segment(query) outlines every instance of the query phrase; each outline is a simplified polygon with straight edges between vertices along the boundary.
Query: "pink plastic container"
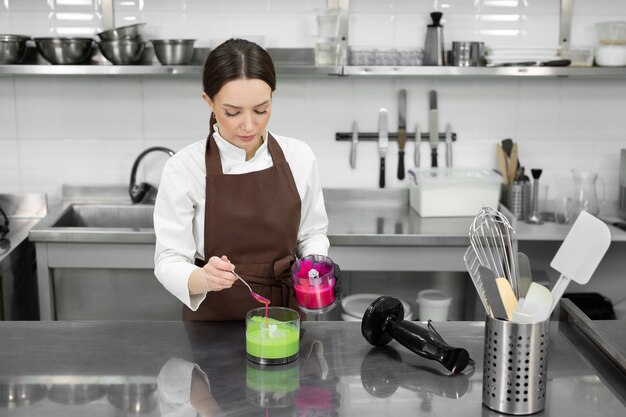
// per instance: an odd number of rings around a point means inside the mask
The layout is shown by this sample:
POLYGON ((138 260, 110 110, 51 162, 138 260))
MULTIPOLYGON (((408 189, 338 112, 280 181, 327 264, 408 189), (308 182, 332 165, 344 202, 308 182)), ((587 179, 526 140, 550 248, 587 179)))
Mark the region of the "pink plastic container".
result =
POLYGON ((293 265, 291 270, 294 283, 294 287, 297 301, 303 311, 315 314, 320 314, 331 310, 336 304, 336 298, 334 292, 335 279, 333 262, 330 258, 320 255, 310 255, 297 260, 293 265))

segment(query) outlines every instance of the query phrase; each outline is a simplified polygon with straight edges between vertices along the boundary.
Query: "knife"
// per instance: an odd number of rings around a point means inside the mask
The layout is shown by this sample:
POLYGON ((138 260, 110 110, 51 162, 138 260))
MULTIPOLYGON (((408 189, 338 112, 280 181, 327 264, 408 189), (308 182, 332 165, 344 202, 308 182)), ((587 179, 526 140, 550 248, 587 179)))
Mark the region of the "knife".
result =
POLYGON ((446 124, 445 140, 446 160, 446 167, 452 167, 453 164, 452 159, 452 131, 451 124, 446 124))
POLYGON ((416 124, 415 133, 415 139, 414 160, 414 166, 418 168, 420 167, 420 161, 421 157, 420 153, 421 137, 421 129, 419 124, 416 124))
POLYGON ((399 107, 398 130, 397 136, 398 146, 398 165, 397 178, 401 180, 405 179, 405 175, 404 158, 405 152, 404 150, 406 142, 406 123, 407 101, 407 92, 404 88, 399 91, 399 107))
POLYGON ((511 152, 508 165, 508 183, 511 184, 515 181, 516 172, 517 172, 519 160, 518 159, 518 144, 514 142, 511 152))
POLYGON ((626 231, 626 222, 615 221, 608 219, 604 218, 600 218, 601 220, 610 225, 620 229, 624 231, 626 231))
POLYGON ((503 178, 503 184, 508 185, 508 171, 505 153, 503 149, 502 144, 497 143, 496 154, 497 158, 498 168, 503 178))
POLYGON ((356 169, 356 155, 358 140, 358 127, 356 121, 354 121, 352 127, 352 137, 350 153, 350 165, 352 169, 356 169))
POLYGON ((429 92, 429 131, 431 151, 431 167, 435 168, 438 166, 437 161, 437 148, 439 139, 438 136, 438 124, 437 101, 437 93, 434 89, 429 92))
POLYGON ((389 144, 388 131, 388 122, 387 115, 388 117, 387 109, 381 108, 379 111, 379 129, 378 148, 380 160, 379 180, 379 184, 380 188, 385 188, 385 159, 389 144))
POLYGON ((492 67, 515 67, 520 66, 524 67, 529 66, 558 67, 563 67, 570 66, 572 60, 566 59, 558 59, 560 60, 540 61, 532 61, 512 62, 490 65, 492 67))

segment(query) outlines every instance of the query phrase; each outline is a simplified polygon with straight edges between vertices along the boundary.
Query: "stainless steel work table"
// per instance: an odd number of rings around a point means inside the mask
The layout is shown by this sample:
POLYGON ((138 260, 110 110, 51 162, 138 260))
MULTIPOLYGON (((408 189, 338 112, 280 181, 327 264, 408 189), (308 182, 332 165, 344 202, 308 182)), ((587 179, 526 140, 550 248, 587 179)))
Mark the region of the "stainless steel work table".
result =
MULTIPOLYGON (((476 362, 475 371, 453 376, 444 374, 444 368, 412 353, 394 341, 387 348, 375 349, 361 337, 359 322, 304 322, 299 359, 290 365, 260 368, 245 360, 244 323, 124 322, 0 322, 0 416, 122 415, 135 414, 158 416, 165 412, 184 412, 178 415, 196 415, 188 399, 193 364, 206 373, 209 385, 199 384, 203 407, 222 410, 210 415, 235 416, 289 415, 388 416, 418 415, 439 416, 499 415, 482 406, 483 322, 448 322, 436 324, 437 331, 451 344, 465 347, 476 362), (30 395, 29 399, 7 401, 9 390, 30 395), (188 414, 178 407, 187 407, 188 414)), ((552 322, 546 409, 537 415, 556 416, 622 416, 626 414, 624 375, 600 355, 589 360, 578 346, 583 342, 567 335, 573 326, 571 322, 552 322)), ((624 322, 615 322, 616 326, 624 327, 624 322)))

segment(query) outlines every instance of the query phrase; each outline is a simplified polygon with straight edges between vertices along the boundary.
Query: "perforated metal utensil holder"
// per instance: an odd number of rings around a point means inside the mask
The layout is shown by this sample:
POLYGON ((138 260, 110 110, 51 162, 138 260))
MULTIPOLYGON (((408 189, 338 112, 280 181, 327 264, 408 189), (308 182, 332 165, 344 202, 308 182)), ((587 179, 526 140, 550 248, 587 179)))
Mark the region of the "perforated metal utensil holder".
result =
POLYGON ((507 186, 508 190, 507 201, 506 205, 517 219, 523 219, 524 200, 523 189, 523 184, 516 182, 507 186))
POLYGON ((487 316, 485 330, 485 345, 483 375, 483 402, 488 408, 502 413, 518 415, 532 414, 540 411, 545 407, 548 364, 549 320, 543 322, 530 324, 521 324, 497 319, 487 316))

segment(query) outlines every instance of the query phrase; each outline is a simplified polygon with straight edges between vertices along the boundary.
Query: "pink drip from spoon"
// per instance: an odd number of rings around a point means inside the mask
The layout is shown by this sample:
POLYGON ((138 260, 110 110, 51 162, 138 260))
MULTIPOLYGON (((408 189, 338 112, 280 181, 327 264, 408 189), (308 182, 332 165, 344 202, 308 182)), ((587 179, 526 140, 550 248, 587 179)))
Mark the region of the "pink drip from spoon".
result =
POLYGON ((236 273, 232 271, 233 274, 247 286, 249 290, 252 297, 259 302, 265 304, 266 321, 266 323, 269 316, 269 305, 271 302, 270 300, 257 293, 253 291, 248 283, 236 273))

